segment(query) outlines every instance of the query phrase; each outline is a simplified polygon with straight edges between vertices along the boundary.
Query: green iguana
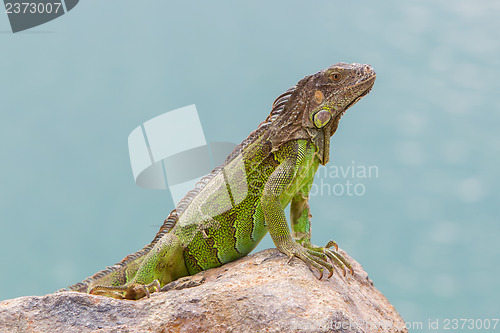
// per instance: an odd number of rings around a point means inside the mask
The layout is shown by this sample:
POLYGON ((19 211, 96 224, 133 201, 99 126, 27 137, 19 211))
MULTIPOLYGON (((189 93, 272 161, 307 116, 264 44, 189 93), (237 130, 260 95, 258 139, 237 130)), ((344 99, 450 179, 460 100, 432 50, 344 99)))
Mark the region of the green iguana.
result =
POLYGON ((167 218, 151 243, 139 251, 126 257, 118 263, 101 271, 81 282, 64 289, 127 299, 138 299, 149 295, 173 280, 228 263, 248 254, 253 250, 268 231, 278 249, 290 258, 297 257, 311 267, 319 270, 321 279, 325 268, 332 277, 334 265, 342 269, 344 276, 347 268, 353 273, 351 265, 338 251, 336 243, 332 240, 324 247, 312 245, 308 195, 319 164, 325 165, 329 159, 330 137, 334 134, 345 111, 370 92, 377 75, 370 65, 338 63, 328 68, 304 78, 274 101, 270 115, 228 156, 224 163, 202 179, 180 202, 167 218), (291 232, 288 226, 284 210, 290 204, 291 232))

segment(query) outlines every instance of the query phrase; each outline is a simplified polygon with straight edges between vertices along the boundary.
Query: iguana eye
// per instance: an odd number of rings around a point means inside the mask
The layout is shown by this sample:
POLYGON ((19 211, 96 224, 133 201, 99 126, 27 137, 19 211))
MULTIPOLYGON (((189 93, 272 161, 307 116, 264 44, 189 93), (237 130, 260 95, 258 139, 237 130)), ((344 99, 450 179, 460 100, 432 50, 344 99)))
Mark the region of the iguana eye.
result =
POLYGON ((332 81, 339 81, 342 77, 341 73, 337 72, 334 72, 329 75, 331 76, 329 76, 332 81))
POLYGON ((330 120, 331 118, 331 114, 329 111, 329 110, 324 109, 314 114, 313 119, 314 124, 317 128, 321 128, 325 126, 330 120))

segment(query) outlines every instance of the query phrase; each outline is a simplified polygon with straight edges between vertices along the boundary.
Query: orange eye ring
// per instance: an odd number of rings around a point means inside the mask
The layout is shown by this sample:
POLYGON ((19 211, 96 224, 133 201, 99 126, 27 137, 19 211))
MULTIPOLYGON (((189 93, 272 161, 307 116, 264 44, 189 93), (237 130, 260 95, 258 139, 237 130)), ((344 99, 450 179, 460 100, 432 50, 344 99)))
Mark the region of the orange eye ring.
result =
POLYGON ((337 72, 334 72, 329 75, 331 76, 329 76, 332 81, 339 81, 342 77, 341 73, 337 72))

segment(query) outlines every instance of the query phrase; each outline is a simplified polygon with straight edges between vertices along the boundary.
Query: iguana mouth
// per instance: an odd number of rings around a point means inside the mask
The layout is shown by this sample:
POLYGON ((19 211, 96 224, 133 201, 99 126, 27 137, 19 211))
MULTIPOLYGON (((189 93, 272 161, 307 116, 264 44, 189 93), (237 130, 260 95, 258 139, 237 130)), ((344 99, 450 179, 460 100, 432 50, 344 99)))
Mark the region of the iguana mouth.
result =
MULTIPOLYGON (((371 90, 373 86, 373 83, 357 97, 346 106, 339 116, 341 118, 349 108, 355 104, 361 99, 368 94, 371 90)), ((369 80, 368 80, 361 83, 359 84, 366 84, 369 80)), ((373 82, 374 79, 374 76, 371 80, 373 82)))
POLYGON ((350 103, 347 105, 343 112, 344 114, 346 110, 355 104, 362 98, 368 94, 371 90, 373 86, 374 85, 372 85, 363 92, 356 98, 350 103))

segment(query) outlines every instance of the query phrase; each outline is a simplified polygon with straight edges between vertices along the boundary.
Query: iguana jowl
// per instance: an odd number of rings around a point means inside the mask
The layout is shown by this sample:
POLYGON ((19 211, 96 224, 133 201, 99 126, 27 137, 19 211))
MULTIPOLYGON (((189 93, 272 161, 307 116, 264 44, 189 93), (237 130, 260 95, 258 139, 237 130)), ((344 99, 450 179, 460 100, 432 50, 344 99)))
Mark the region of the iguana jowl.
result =
POLYGON ((170 214, 151 243, 139 251, 126 257, 120 262, 66 289, 129 299, 139 299, 180 277, 192 274, 230 262, 251 252, 268 231, 278 249, 291 258, 296 257, 320 271, 320 279, 325 268, 331 277, 335 265, 341 268, 345 274, 346 267, 352 271, 351 265, 338 253, 336 243, 331 241, 324 247, 312 246, 308 196, 318 165, 328 163, 330 138, 336 131, 340 119, 347 109, 369 93, 375 81, 375 72, 370 65, 338 63, 315 74, 305 77, 275 100, 270 115, 228 157, 224 163, 202 179, 180 202, 170 214), (291 231, 287 224, 284 209, 290 204, 291 231))

